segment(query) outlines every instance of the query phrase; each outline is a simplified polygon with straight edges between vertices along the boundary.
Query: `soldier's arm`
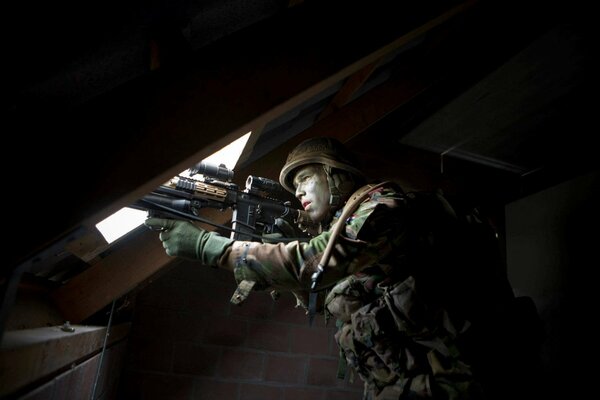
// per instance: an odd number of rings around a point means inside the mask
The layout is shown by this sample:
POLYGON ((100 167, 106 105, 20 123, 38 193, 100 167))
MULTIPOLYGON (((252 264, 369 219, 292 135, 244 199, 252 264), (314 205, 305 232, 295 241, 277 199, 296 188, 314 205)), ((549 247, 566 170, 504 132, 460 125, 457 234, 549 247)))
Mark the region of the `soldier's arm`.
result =
MULTIPOLYGON (((219 260, 219 266, 232 270, 238 283, 246 282, 246 286, 251 284, 251 290, 275 289, 283 291, 304 292, 310 287, 311 277, 320 261, 331 235, 331 231, 326 231, 307 243, 293 242, 289 243, 267 244, 255 242, 236 241, 226 251, 219 260)), ((397 231, 402 229, 398 211, 398 198, 391 193, 383 191, 375 194, 361 204, 354 214, 344 222, 346 226, 336 243, 320 285, 324 287, 330 286, 345 276, 359 271, 363 268, 376 262, 388 254, 396 243, 390 237, 403 238, 397 231)))

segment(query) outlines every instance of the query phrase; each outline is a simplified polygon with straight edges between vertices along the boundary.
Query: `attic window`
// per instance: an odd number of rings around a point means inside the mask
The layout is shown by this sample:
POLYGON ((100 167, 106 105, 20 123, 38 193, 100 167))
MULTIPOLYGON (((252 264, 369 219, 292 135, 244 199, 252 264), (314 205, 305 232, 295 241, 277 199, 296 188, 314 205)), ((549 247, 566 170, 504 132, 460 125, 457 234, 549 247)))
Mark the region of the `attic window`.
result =
POLYGON ((96 227, 100 232, 108 243, 111 243, 136 228, 143 223, 146 218, 147 212, 127 207, 124 207, 118 211, 97 224, 96 227))
MULTIPOLYGON (((147 212, 127 207, 125 207, 98 223, 96 227, 108 243, 111 243, 118 239, 139 226, 144 222, 147 216, 147 212)), ((230 169, 234 169, 250 136, 251 132, 249 132, 203 160, 205 162, 215 164, 223 164, 230 169)), ((186 173, 183 170, 182 174, 186 173)))

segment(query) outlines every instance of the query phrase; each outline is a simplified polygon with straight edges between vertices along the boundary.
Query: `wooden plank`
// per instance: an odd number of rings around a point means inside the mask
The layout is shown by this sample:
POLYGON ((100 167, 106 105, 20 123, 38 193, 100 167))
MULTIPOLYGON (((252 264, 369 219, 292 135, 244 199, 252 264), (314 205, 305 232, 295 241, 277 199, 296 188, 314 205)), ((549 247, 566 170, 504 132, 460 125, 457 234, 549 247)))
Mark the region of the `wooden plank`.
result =
POLYGON ((99 254, 108 249, 109 245, 100 232, 94 227, 87 230, 86 234, 70 242, 65 246, 65 250, 70 252, 82 260, 89 263, 93 261, 99 254))
POLYGON ((122 243, 117 249, 106 257, 52 292, 51 297, 65 319, 77 323, 83 320, 110 303, 114 299, 118 298, 127 293, 137 285, 171 263, 180 260, 167 256, 156 232, 141 228, 141 230, 134 238, 130 238, 126 245, 122 243), (130 239, 135 239, 135 245, 131 245, 130 239))
POLYGON ((317 121, 322 119, 332 113, 338 110, 348 103, 353 95, 361 88, 371 75, 372 73, 377 67, 381 60, 377 60, 377 61, 366 66, 348 78, 348 79, 332 100, 318 116, 317 121))
MULTIPOLYGON (((64 332, 60 326, 46 327, 15 331, 9 331, 5 333, 0 347, 0 397, 13 393, 26 385, 53 374, 70 365, 92 355, 102 349, 107 327, 99 326, 88 326, 72 325, 74 332, 64 332)), ((126 337, 130 329, 130 323, 124 323, 111 327, 107 342, 108 346, 126 337)))
POLYGON ((243 177, 252 174, 278 180, 281 168, 284 164, 288 153, 298 144, 302 141, 312 137, 323 136, 335 137, 342 142, 346 142, 363 132, 370 126, 394 111, 431 86, 434 81, 432 77, 422 77, 416 67, 408 65, 403 69, 404 73, 398 73, 385 84, 373 89, 333 114, 316 123, 310 128, 289 140, 270 153, 264 156, 247 166, 236 171, 236 176, 243 177))

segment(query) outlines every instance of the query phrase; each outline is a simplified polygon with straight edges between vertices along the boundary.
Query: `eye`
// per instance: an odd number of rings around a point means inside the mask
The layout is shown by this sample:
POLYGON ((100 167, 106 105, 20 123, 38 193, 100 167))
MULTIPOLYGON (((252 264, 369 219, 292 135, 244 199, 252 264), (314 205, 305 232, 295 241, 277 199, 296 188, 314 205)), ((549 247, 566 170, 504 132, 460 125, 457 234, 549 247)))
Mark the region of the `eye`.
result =
POLYGON ((309 177, 308 175, 303 175, 296 178, 296 183, 295 185, 297 189, 297 186, 307 181, 309 177))

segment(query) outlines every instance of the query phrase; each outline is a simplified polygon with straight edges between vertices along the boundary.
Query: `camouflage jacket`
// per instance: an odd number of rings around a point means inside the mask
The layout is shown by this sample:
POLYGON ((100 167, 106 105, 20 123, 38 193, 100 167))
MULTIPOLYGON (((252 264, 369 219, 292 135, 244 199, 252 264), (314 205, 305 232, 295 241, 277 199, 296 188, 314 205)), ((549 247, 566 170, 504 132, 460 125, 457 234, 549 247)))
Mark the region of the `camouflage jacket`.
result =
MULTIPOLYGON (((403 197, 399 188, 385 187, 370 193, 368 197, 345 222, 345 228, 338 238, 320 285, 321 288, 331 287, 342 279, 358 272, 370 266, 387 264, 387 269, 397 268, 390 258, 395 253, 401 253, 406 244, 404 240, 406 228, 403 224, 403 197)), ((330 228, 307 242, 277 243, 273 244, 245 241, 235 241, 220 258, 219 265, 233 269, 238 285, 245 281, 255 290, 273 289, 293 292, 301 305, 305 306, 312 275, 315 271, 332 234, 332 229, 342 211, 340 209, 330 224, 330 228)))
MULTIPOLYGON (((469 322, 463 319, 453 319, 443 307, 431 303, 419 292, 418 273, 415 269, 411 248, 414 244, 407 221, 409 217, 404 192, 393 184, 373 190, 346 221, 321 281, 321 288, 329 288, 324 305, 325 314, 336 318, 338 329, 336 339, 340 349, 341 359, 356 371, 365 382, 365 399, 397 399, 405 395, 409 398, 478 398, 479 389, 473 380, 470 366, 462 358, 458 344, 461 336, 469 327, 469 322)), ((315 271, 330 238, 332 229, 341 213, 337 213, 329 229, 306 243, 264 244, 253 242, 235 242, 220 259, 220 263, 232 268, 239 285, 236 295, 240 301, 252 290, 274 289, 293 292, 301 305, 305 306, 312 275, 315 271)))

